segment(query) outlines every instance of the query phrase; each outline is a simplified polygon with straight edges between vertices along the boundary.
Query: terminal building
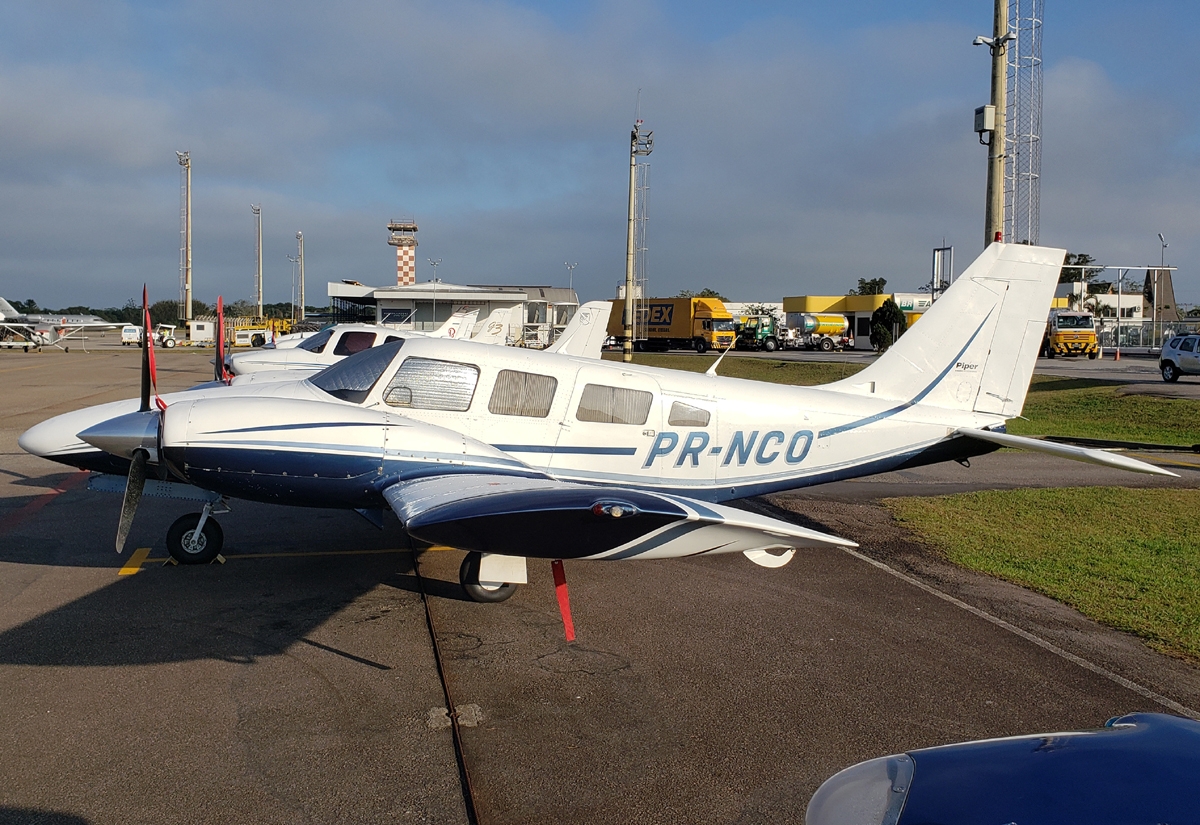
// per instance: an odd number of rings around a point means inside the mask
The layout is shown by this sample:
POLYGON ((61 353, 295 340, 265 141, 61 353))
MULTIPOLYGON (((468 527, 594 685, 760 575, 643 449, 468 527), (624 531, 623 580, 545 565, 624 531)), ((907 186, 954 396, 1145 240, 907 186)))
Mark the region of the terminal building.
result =
POLYGON ((492 312, 498 309, 513 309, 506 337, 516 344, 536 348, 549 346, 573 318, 579 302, 573 289, 545 286, 499 285, 462 285, 445 283, 438 279, 420 283, 416 281, 417 224, 411 219, 389 221, 388 244, 396 248, 396 285, 376 287, 349 280, 328 283, 327 290, 333 323, 378 323, 404 330, 423 332, 437 329, 456 312, 478 310, 478 315, 472 335, 476 334, 492 312))

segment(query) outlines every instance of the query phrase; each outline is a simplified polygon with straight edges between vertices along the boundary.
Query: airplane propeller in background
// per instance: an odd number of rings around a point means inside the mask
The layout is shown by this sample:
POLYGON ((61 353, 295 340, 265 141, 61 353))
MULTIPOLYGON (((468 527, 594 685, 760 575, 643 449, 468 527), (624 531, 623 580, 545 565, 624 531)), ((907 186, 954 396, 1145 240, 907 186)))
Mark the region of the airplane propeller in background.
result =
MULTIPOLYGON (((155 449, 155 460, 159 461, 162 426, 162 418, 168 406, 157 393, 156 380, 156 367, 153 346, 147 291, 144 284, 143 293, 143 328, 140 409, 135 415, 144 419, 141 429, 143 443, 149 426, 153 426, 155 449), (150 396, 153 388, 156 409, 152 409, 150 396)), ((150 452, 140 445, 132 451, 131 460, 115 542, 117 552, 122 553, 145 485, 147 465, 150 459, 150 452)))

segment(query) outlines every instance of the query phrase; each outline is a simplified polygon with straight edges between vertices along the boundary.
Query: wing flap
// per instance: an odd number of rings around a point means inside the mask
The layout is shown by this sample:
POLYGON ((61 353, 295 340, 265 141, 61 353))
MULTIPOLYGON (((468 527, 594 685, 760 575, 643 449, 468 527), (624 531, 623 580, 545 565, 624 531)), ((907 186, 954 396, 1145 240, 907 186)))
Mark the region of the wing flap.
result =
POLYGON ((1142 473, 1173 477, 1179 477, 1175 473, 1136 459, 1102 450, 1082 447, 992 431, 969 428, 959 428, 955 432, 959 435, 995 443, 1002 446, 1044 453, 1070 459, 1142 473))
POLYGON ((727 507, 663 493, 571 483, 546 479, 464 474, 400 482, 387 488, 383 494, 411 535, 421 540, 467 550, 504 555, 547 558, 646 559, 717 553, 743 552, 757 564, 776 567, 786 562, 795 548, 823 546, 856 546, 853 542, 776 519, 727 507))

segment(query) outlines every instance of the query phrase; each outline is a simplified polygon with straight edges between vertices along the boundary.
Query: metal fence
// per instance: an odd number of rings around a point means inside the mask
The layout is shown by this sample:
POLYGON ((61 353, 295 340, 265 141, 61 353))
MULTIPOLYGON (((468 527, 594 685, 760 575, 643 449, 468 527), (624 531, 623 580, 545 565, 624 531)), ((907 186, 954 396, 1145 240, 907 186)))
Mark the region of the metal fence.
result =
POLYGON ((1183 334, 1200 334, 1200 318, 1177 322, 1107 318, 1098 318, 1098 343, 1105 348, 1112 348, 1118 345, 1122 347, 1160 349, 1163 341, 1169 341, 1172 337, 1183 334))

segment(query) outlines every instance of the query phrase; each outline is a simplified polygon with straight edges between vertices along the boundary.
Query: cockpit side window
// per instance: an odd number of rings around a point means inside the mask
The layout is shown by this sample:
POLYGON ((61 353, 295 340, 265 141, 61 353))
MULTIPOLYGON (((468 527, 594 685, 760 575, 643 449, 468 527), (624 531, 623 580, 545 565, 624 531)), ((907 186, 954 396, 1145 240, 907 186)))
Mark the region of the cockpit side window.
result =
POLYGON ((646 423, 653 400, 653 394, 649 392, 601 385, 586 384, 575 416, 579 421, 607 423, 642 425, 646 423))
POLYGON ((333 333, 333 329, 326 329, 302 341, 297 348, 316 353, 322 353, 333 333))
POLYGON ((376 336, 375 332, 355 331, 349 331, 342 334, 341 338, 335 346, 333 354, 337 356, 346 356, 355 354, 373 346, 376 336))
POLYGON ((318 388, 337 398, 355 403, 362 403, 395 357, 403 344, 403 340, 368 349, 348 357, 311 377, 308 381, 318 388))
POLYGON ((404 360, 384 391, 383 401, 391 406, 427 410, 450 411, 465 411, 470 408, 480 371, 476 365, 423 358, 412 357, 404 360))

